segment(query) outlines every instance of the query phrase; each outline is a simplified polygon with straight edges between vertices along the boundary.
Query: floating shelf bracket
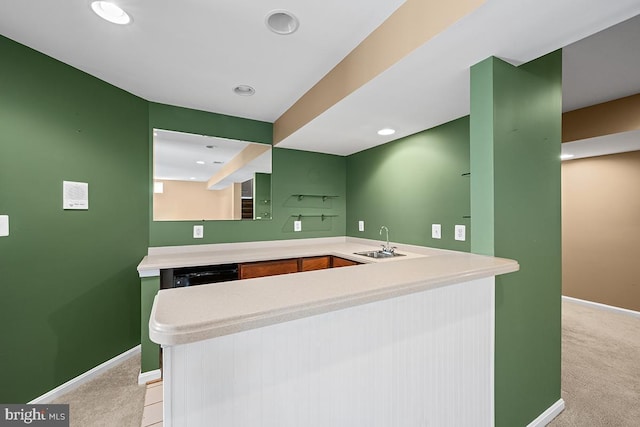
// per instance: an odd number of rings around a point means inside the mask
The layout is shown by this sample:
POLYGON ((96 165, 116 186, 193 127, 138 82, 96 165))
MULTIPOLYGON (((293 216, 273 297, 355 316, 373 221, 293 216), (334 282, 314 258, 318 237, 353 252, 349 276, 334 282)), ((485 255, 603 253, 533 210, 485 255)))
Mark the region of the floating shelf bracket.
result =
POLYGON ((331 198, 336 198, 340 196, 330 195, 322 195, 302 194, 295 194, 292 196, 296 197, 299 201, 306 197, 311 198, 322 198, 323 202, 331 198))
POLYGON ((303 218, 308 217, 306 218, 312 217, 316 217, 321 218, 322 222, 323 220, 324 222, 325 218, 333 217, 337 217, 338 215, 333 214, 329 215, 326 214, 310 215, 296 214, 298 215, 290 215, 295 218, 296 218, 300 221, 303 218))

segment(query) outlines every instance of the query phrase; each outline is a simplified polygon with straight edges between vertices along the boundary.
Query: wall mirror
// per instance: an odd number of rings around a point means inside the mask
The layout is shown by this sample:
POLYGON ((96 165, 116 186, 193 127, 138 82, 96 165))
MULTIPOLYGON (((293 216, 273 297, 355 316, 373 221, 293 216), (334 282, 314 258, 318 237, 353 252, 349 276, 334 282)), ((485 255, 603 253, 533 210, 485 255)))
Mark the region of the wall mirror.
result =
POLYGON ((271 220, 271 170, 272 166, 270 145, 159 129, 153 129, 153 221, 200 220, 271 220))

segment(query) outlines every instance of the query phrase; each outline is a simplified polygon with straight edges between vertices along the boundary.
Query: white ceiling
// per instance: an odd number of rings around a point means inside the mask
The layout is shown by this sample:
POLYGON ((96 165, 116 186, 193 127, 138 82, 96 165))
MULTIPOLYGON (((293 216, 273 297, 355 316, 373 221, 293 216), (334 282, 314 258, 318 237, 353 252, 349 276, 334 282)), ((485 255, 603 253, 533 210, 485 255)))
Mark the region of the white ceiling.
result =
MULTIPOLYGON (((132 15, 133 23, 122 27, 103 21, 91 12, 90 1, 0 0, 0 33, 150 101, 273 122, 404 2, 400 0, 325 0, 321 2, 286 0, 156 0, 152 1, 114 0, 132 15), (289 36, 275 35, 263 23, 268 11, 286 8, 300 19, 300 30, 289 36), (249 84, 257 90, 253 97, 239 97, 231 91, 238 84, 249 84)), ((469 113, 469 67, 493 54, 517 65, 573 43, 599 31, 640 14, 640 0, 491 0, 283 141, 279 146, 345 155, 429 128, 469 113), (399 131, 391 137, 379 137, 375 131, 388 125, 399 131)), ((577 43, 565 51, 564 100, 566 109, 640 92, 638 20, 625 26, 613 41, 604 36, 592 42, 577 43)))
POLYGON ((40 0, 0 0, 0 33, 112 84, 151 101, 273 122, 397 8, 404 0, 329 0, 300 2, 296 0, 151 0, 112 0, 132 16, 134 22, 125 26, 115 25, 103 20, 92 12, 89 0, 62 1, 40 0), (299 30, 290 36, 277 35, 266 28, 264 21, 269 12, 278 9, 288 9, 302 22, 299 30), (231 90, 239 84, 251 85, 257 90, 253 97, 236 96, 231 90))

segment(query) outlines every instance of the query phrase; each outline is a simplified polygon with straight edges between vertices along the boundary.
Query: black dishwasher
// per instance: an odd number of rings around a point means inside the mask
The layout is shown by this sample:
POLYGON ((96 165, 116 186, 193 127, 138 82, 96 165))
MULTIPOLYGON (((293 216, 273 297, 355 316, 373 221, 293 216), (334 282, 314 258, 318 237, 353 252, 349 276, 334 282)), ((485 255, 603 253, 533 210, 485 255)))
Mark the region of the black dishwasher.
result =
POLYGON ((179 268, 171 269, 165 269, 161 270, 161 289, 175 288, 230 281, 238 280, 238 263, 232 264, 212 265, 204 266, 179 268))

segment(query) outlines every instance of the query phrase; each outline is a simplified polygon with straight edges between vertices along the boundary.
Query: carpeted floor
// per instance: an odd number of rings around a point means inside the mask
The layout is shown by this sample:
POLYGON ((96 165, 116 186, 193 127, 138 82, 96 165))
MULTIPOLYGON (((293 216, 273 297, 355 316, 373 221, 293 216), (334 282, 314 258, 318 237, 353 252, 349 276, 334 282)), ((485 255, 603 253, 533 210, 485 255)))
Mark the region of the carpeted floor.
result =
POLYGON ((562 397, 565 402, 565 410, 548 425, 551 427, 634 427, 640 425, 640 318, 586 306, 563 300, 562 326, 562 397))
MULTIPOLYGON (((548 426, 555 427, 633 427, 640 425, 640 318, 634 317, 563 301, 562 327, 562 396, 567 408, 548 426)), ((53 403, 70 403, 71 427, 140 427, 144 403, 145 387, 137 385, 137 377, 140 367, 139 357, 132 357, 99 377, 62 396, 53 403)))
POLYGON ((140 368, 140 358, 137 354, 96 378, 82 385, 71 392, 61 396, 52 403, 68 403, 70 407, 70 427, 140 427, 141 423, 146 387, 137 385, 137 378, 140 368))

